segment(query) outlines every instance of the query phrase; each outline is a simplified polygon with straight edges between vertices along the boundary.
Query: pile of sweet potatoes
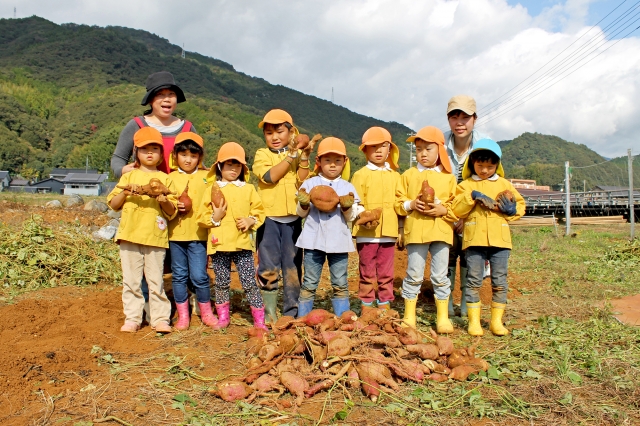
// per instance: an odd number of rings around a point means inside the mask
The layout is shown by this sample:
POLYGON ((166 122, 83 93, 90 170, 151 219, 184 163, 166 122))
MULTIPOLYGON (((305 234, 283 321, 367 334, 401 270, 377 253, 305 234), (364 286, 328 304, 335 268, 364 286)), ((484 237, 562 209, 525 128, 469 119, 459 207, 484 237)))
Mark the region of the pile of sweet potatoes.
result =
POLYGON ((287 390, 294 398, 294 403, 299 406, 303 401, 321 391, 336 387, 348 392, 347 388, 360 388, 372 401, 376 401, 381 392, 393 393, 403 381, 411 381, 420 383, 426 380, 444 381, 451 380, 466 380, 471 373, 486 371, 490 367, 485 360, 475 357, 475 346, 456 349, 448 337, 438 335, 431 329, 431 336, 424 337, 413 328, 403 327, 397 311, 390 310, 366 309, 360 317, 350 310, 338 317, 323 309, 315 309, 303 318, 282 317, 272 325, 271 333, 258 329, 250 329, 247 344, 247 370, 244 376, 219 382, 209 392, 227 401, 245 400, 252 401, 259 397, 277 399, 287 390))

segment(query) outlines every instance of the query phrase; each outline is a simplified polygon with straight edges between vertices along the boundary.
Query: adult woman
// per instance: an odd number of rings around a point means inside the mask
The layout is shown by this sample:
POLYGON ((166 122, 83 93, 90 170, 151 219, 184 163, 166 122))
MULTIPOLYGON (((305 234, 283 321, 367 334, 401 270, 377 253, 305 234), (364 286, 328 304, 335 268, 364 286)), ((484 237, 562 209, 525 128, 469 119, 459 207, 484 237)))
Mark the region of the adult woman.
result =
POLYGON ((173 115, 177 104, 186 100, 183 91, 175 83, 173 75, 165 70, 149 75, 146 82, 146 93, 142 100, 141 104, 151 106, 142 116, 136 117, 127 123, 121 133, 110 164, 116 178, 134 169, 134 163, 129 163, 133 150, 133 134, 142 127, 149 126, 159 130, 163 136, 164 154, 164 162, 157 168, 169 174, 169 161, 175 138, 179 133, 187 131, 196 132, 192 124, 188 121, 179 119, 173 115))

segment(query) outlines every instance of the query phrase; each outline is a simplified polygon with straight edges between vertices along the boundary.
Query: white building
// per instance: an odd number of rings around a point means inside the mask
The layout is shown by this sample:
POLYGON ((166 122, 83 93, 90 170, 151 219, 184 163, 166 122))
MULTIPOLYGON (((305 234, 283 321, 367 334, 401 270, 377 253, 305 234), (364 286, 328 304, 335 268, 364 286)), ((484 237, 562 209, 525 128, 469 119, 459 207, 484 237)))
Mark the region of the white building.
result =
POLYGON ((11 180, 8 171, 0 171, 0 191, 4 191, 5 189, 9 187, 11 180))
POLYGON ((101 195, 102 183, 108 178, 108 174, 84 173, 70 173, 63 179, 64 187, 64 195, 92 195, 97 196, 101 195))

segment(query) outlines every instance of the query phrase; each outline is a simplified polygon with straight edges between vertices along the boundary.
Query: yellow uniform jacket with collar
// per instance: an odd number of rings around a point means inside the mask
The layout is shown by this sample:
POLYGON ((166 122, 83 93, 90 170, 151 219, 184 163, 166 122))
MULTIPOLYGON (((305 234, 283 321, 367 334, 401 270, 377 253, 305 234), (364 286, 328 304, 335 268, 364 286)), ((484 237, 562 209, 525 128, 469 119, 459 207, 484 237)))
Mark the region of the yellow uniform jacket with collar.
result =
POLYGON ((365 210, 373 210, 377 208, 382 208, 382 212, 379 225, 374 229, 367 229, 354 224, 352 232, 353 236, 374 238, 387 237, 397 238, 398 234, 398 217, 394 208, 396 189, 401 180, 401 176, 398 172, 391 170, 372 170, 365 166, 356 172, 352 177, 351 182, 360 197, 360 203, 365 210))
POLYGON ((188 195, 192 201, 192 209, 185 215, 178 213, 175 218, 169 222, 169 241, 207 241, 207 230, 197 225, 198 212, 202 207, 202 198, 209 187, 207 187, 207 179, 208 171, 204 170, 199 170, 192 174, 183 173, 176 171, 169 174, 176 187, 176 196, 180 197, 188 183, 188 195))
POLYGON ((226 215, 221 219, 219 227, 215 227, 211 219, 212 214, 210 185, 202 198, 202 202, 197 221, 198 225, 204 228, 208 228, 207 249, 207 254, 213 254, 219 251, 224 252, 231 252, 243 250, 255 250, 254 244, 249 233, 256 230, 264 223, 265 213, 261 199, 253 185, 247 183, 243 186, 237 186, 232 183, 228 183, 221 189, 227 204, 226 215), (255 217, 257 222, 248 232, 241 232, 236 225, 236 219, 245 218, 251 216, 255 217))
POLYGON ((432 170, 418 171, 417 167, 413 167, 402 174, 401 179, 396 191, 396 197, 395 210, 400 215, 407 216, 404 226, 405 244, 420 244, 438 241, 447 243, 451 245, 453 241, 453 225, 458 219, 453 213, 451 206, 456 187, 456 179, 452 174, 439 172, 432 170), (408 212, 404 209, 404 202, 416 199, 421 190, 422 184, 426 179, 434 190, 435 195, 447 210, 447 215, 439 217, 427 216, 415 210, 408 212))
POLYGON ((463 250, 471 246, 512 248, 511 235, 508 222, 516 220, 524 215, 526 206, 523 198, 508 180, 500 177, 493 182, 487 179, 478 181, 469 178, 461 182, 456 189, 456 196, 452 206, 454 213, 459 217, 465 219, 463 237, 463 250), (501 191, 510 190, 516 199, 516 215, 507 217, 504 213, 488 210, 479 203, 472 199, 471 193, 474 189, 494 199, 501 191))
MULTIPOLYGON (((166 199, 173 204, 175 210, 173 215, 167 215, 162 209, 156 199, 145 195, 129 195, 126 199, 121 209, 122 213, 118 230, 115 237, 116 243, 122 240, 138 244, 157 247, 168 248, 168 221, 174 218, 177 214, 177 195, 168 195, 166 199)), ((170 190, 175 193, 177 188, 169 176, 162 172, 146 172, 136 169, 123 175, 118 182, 118 186, 124 186, 128 184, 147 185, 151 178, 157 178, 170 190)), ((108 204, 117 195, 121 193, 122 189, 115 187, 107 196, 108 204)))
POLYGON ((253 164, 252 171, 258 178, 258 193, 263 203, 266 216, 277 217, 296 215, 296 210, 297 202, 296 198, 297 190, 301 182, 298 177, 297 172, 301 151, 298 151, 298 157, 293 159, 288 171, 277 183, 269 183, 263 180, 263 176, 274 166, 283 161, 288 156, 288 151, 284 152, 276 153, 267 148, 260 148, 256 152, 253 164))

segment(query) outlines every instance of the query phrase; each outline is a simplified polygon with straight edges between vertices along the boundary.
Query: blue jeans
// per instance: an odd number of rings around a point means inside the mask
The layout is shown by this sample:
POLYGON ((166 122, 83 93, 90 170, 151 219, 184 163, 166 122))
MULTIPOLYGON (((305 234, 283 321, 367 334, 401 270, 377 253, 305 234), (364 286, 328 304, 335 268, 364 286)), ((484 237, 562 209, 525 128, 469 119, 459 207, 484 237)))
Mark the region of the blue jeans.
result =
POLYGON ((323 267, 326 259, 328 261, 331 280, 331 284, 333 289, 333 298, 349 298, 347 277, 348 253, 328 253, 318 250, 304 249, 304 275, 300 295, 300 300, 305 301, 314 300, 315 294, 320 281, 323 267))
POLYGON ((194 286, 197 300, 201 303, 208 303, 210 300, 210 280, 206 270, 207 266, 207 252, 206 241, 169 241, 171 256, 172 285, 175 302, 179 304, 186 302, 188 299, 188 282, 191 281, 194 286))
POLYGON ((402 297, 411 300, 416 299, 420 291, 424 278, 425 267, 428 253, 431 253, 430 278, 434 291, 436 299, 441 300, 447 299, 450 295, 450 281, 448 277, 449 246, 446 242, 435 242, 420 244, 408 244, 406 248, 408 258, 407 273, 402 285, 402 297))
POLYGON ((479 294, 479 289, 482 285, 485 267, 485 260, 489 260, 491 271, 492 301, 503 304, 507 303, 507 297, 508 285, 507 281, 508 261, 511 249, 492 247, 472 246, 465 250, 468 270, 467 279, 468 279, 466 297, 467 303, 475 303, 480 301, 479 294))

